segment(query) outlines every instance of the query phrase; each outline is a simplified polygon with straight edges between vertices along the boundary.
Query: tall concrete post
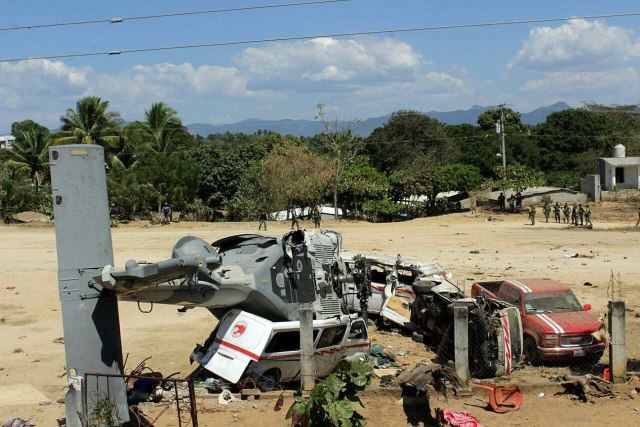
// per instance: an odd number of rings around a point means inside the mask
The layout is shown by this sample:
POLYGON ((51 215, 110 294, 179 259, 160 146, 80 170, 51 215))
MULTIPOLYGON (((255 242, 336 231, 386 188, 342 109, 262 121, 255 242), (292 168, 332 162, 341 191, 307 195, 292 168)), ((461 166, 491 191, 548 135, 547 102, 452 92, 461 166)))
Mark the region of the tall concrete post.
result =
POLYGON ((118 420, 124 422, 129 420, 124 380, 103 378, 82 383, 82 378, 87 372, 97 373, 122 374, 123 362, 117 300, 115 294, 101 288, 91 277, 100 275, 103 265, 113 265, 113 257, 103 147, 91 145, 67 145, 50 147, 49 152, 51 173, 58 267, 58 278, 65 343, 65 356, 69 389, 66 400, 66 426, 71 427, 83 427, 82 417, 88 417, 96 402, 109 396, 118 420), (83 405, 79 405, 81 391, 87 398, 87 414, 83 405))
POLYGON ((313 388, 315 384, 314 346, 313 339, 313 309, 311 303, 305 303, 301 305, 299 312, 300 322, 301 365, 301 384, 303 392, 310 392, 313 388))
POLYGON ((468 385, 469 377, 468 338, 468 309, 466 305, 460 305, 454 304, 454 355, 455 369, 457 374, 464 383, 468 385))
POLYGON ((609 351, 609 366, 613 383, 624 383, 626 374, 627 363, 626 348, 625 316, 626 310, 624 301, 609 301, 609 330, 611 335, 611 339, 609 351))

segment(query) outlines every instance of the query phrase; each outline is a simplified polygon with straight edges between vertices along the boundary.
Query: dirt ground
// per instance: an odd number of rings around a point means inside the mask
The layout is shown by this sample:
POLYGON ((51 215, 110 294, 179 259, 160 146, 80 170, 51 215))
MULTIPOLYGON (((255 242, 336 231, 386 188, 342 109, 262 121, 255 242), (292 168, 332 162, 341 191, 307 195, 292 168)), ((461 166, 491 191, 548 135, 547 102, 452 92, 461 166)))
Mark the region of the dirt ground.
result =
MULTIPOLYGON (((386 224, 324 221, 322 227, 342 232, 344 249, 393 255, 400 254, 436 261, 452 272, 460 285, 469 290, 474 280, 510 277, 551 277, 567 283, 584 303, 592 304, 595 316, 606 311, 611 274, 622 279, 621 295, 627 305, 627 350, 632 368, 637 369, 640 358, 640 299, 638 280, 640 275, 639 229, 635 228, 637 205, 607 202, 593 208, 594 230, 544 222, 539 214, 536 226, 530 226, 525 214, 498 214, 480 210, 476 218, 464 213, 386 224), (592 258, 568 258, 564 256, 577 253, 596 256, 592 258)), ((64 406, 55 402, 63 393, 65 382, 64 345, 57 339, 63 336, 57 281, 57 268, 54 227, 50 226, 0 225, 0 409, 0 423, 12 415, 33 420, 40 426, 56 426, 64 416, 64 406)), ((536 368, 528 367, 512 375, 511 380, 527 386, 523 407, 517 412, 498 416, 484 409, 481 395, 456 400, 431 397, 431 407, 470 411, 488 426, 623 425, 640 424, 640 397, 620 391, 615 399, 599 400, 594 404, 577 402, 568 396, 554 396, 549 377, 571 373, 570 368, 554 367, 536 368)), ((148 365, 168 375, 179 370, 184 377, 192 371, 187 359, 195 344, 206 339, 216 322, 205 309, 178 313, 176 307, 155 305, 151 314, 142 314, 135 303, 120 303, 123 350, 128 356, 128 369, 150 355, 148 365)), ((128 259, 155 261, 168 258, 174 243, 183 235, 192 234, 211 241, 227 235, 257 230, 258 223, 183 223, 149 227, 145 222, 134 222, 114 229, 112 235, 116 267, 122 268, 128 259)), ((236 402, 223 407, 208 396, 198 397, 200 425, 286 425, 284 414, 291 400, 287 399, 282 412, 273 412, 273 401, 266 398, 253 402, 236 402)), ((395 426, 407 424, 408 420, 401 404, 399 392, 375 389, 365 395, 366 416, 371 426, 395 426)), ((410 366, 433 355, 426 348, 400 335, 376 333, 376 342, 409 352, 402 360, 410 366)), ((270 222, 268 234, 279 236, 288 230, 288 223, 270 222)), ((160 420, 171 426, 169 410, 160 420)))

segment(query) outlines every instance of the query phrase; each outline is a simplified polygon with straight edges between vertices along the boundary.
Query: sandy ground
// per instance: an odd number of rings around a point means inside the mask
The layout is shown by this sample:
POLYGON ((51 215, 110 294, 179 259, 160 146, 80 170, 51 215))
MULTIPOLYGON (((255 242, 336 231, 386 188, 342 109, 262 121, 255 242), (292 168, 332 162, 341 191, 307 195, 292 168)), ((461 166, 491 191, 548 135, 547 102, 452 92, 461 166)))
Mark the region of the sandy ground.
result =
MULTIPOLYGON (((593 209, 594 231, 540 221, 534 226, 529 225, 526 215, 504 215, 481 212, 474 218, 465 213, 387 224, 325 221, 322 226, 342 232, 345 249, 413 256, 436 261, 447 268, 468 291, 473 280, 509 277, 551 277, 568 283, 583 303, 591 303, 595 315, 606 311, 611 273, 622 280, 621 292, 629 310, 627 314, 627 346, 630 362, 636 369, 640 358, 640 318, 634 317, 640 310, 638 283, 640 276, 639 229, 634 228, 637 206, 604 203, 593 209), (565 258, 568 253, 598 254, 595 258, 565 258)), ((64 345, 54 341, 63 335, 57 281, 57 267, 54 228, 44 226, 0 225, 0 408, 0 423, 12 415, 34 420, 41 426, 55 426, 64 415, 64 406, 54 402, 64 393, 64 345)), ((204 309, 178 313, 175 306, 156 306, 151 314, 142 314, 134 303, 120 303, 123 349, 129 356, 129 369, 146 357, 153 356, 148 365, 166 374, 179 371, 186 376, 192 371, 188 357, 194 345, 207 337, 216 321, 204 309)), ((482 403, 477 397, 447 401, 432 397, 431 406, 471 411, 486 425, 604 425, 640 423, 640 398, 623 393, 613 400, 599 401, 595 405, 576 402, 567 396, 538 398, 535 387, 530 389, 522 409, 515 413, 499 416, 481 409, 482 403)), ((119 226, 112 234, 116 266, 122 268, 128 259, 155 261, 168 258, 173 245, 182 235, 191 234, 211 241, 227 235, 257 230, 257 223, 185 223, 149 227, 141 222, 119 226)), ((286 425, 283 412, 272 412, 273 401, 242 402, 220 407, 215 400, 201 398, 200 425, 223 425, 229 421, 237 425, 286 425)), ((372 392, 365 397, 366 415, 373 426, 404 425, 408 420, 400 405, 395 403, 400 397, 372 392)), ((429 357, 405 337, 378 334, 377 342, 397 348, 403 345, 410 353, 409 362, 429 357)), ((564 368, 528 368, 513 376, 518 382, 535 384, 535 379, 566 373, 564 368)), ((271 222, 268 234, 281 235, 288 230, 288 224, 271 222)))

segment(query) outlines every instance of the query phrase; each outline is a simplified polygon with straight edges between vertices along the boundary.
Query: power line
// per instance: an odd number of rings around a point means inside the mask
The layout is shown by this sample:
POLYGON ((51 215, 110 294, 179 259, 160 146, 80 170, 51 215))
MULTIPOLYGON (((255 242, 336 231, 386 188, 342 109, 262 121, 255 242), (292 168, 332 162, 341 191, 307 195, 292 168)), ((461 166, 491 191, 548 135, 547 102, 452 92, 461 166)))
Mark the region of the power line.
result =
POLYGON ((538 23, 560 22, 585 19, 614 18, 640 16, 640 12, 580 16, 576 17, 552 18, 475 23, 418 27, 363 31, 309 35, 233 41, 157 47, 82 53, 77 53, 5 59, 0 59, 0 63, 33 60, 57 59, 66 58, 118 55, 122 54, 199 48, 244 45, 275 42, 308 40, 317 38, 340 37, 417 32, 456 29, 488 27, 515 25, 538 23))
POLYGON ((90 20, 42 24, 27 25, 8 27, 0 27, 0 31, 10 31, 45 28, 80 25, 85 25, 101 23, 110 23, 114 24, 126 21, 141 20, 146 20, 162 18, 187 16, 244 11, 290 7, 304 6, 320 4, 346 2, 352 0, 320 0, 314 1, 266 5, 260 5, 232 8, 207 10, 171 13, 152 15, 113 18, 90 20))

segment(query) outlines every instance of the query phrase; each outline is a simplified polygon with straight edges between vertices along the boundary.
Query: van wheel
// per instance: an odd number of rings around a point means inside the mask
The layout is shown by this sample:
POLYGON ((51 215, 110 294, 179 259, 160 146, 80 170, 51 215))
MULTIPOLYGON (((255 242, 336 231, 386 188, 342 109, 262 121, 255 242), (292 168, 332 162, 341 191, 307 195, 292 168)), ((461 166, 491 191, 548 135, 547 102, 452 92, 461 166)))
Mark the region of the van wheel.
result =
POLYGON ((539 362, 540 359, 536 343, 533 337, 527 335, 524 340, 524 352, 525 358, 531 365, 536 366, 539 362))
POLYGON ((263 391, 282 390, 282 387, 280 383, 281 374, 280 370, 276 368, 272 368, 264 372, 261 376, 258 382, 259 384, 259 388, 263 391))

